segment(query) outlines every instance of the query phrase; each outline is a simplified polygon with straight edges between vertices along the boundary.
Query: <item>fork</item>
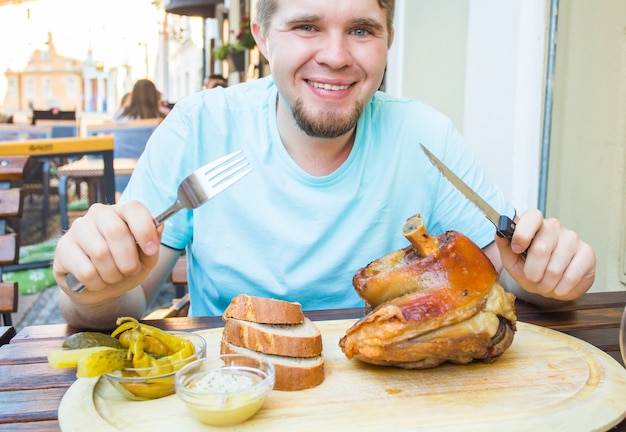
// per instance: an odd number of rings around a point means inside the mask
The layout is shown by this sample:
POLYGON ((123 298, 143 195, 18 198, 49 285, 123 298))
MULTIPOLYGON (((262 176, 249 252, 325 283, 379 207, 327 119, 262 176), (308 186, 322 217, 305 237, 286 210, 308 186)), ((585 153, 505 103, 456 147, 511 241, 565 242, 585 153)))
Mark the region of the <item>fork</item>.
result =
MULTIPOLYGON (((158 226, 181 209, 194 209, 199 207, 222 192, 252 171, 251 167, 239 150, 222 157, 199 168, 189 175, 179 184, 176 201, 159 215, 154 218, 155 225, 158 226)), ((66 275, 66 283, 70 292, 81 293, 86 287, 71 273, 66 275)))

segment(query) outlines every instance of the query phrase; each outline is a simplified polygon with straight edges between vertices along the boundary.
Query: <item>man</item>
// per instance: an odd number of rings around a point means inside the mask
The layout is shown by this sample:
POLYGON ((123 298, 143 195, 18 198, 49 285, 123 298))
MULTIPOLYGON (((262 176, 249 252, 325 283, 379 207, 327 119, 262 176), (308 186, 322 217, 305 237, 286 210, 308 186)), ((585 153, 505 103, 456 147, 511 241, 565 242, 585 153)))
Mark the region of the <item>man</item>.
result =
POLYGON ((53 268, 62 291, 60 307, 69 325, 108 329, 119 315, 141 316, 184 248, 187 252, 192 315, 219 315, 236 294, 245 293, 302 302, 304 310, 362 306, 350 282, 355 272, 367 263, 407 244, 401 233, 405 219, 418 212, 434 235, 453 228, 464 233, 485 250, 497 269, 516 280, 510 286, 518 295, 537 294, 551 299, 572 300, 586 292, 594 281, 595 252, 573 232, 534 209, 519 216, 512 243, 495 237, 493 226, 437 172, 418 146, 423 143, 501 213, 515 218, 515 211, 476 163, 457 131, 444 116, 418 101, 397 98, 377 92, 384 75, 388 49, 393 39, 394 0, 337 0, 331 3, 314 0, 260 0, 252 29, 259 48, 269 62, 273 77, 199 93, 179 102, 151 138, 120 204, 111 206, 95 205, 60 239, 53 268), (253 172, 199 209, 178 213, 157 229, 151 217, 175 201, 177 184, 197 167, 240 148, 253 168, 253 172), (87 289, 76 295, 67 289, 66 276, 71 272, 87 289), (526 261, 519 255, 527 249, 526 261))

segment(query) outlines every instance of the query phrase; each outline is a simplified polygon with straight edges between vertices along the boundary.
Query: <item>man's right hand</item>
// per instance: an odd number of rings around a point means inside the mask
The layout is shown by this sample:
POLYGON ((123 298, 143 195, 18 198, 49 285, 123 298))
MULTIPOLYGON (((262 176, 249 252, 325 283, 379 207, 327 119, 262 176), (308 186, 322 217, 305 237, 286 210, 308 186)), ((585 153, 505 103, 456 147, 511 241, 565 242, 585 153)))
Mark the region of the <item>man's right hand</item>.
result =
POLYGON ((139 285, 157 263, 159 250, 161 229, 156 227, 154 220, 147 208, 137 201, 131 201, 114 205, 93 204, 85 215, 74 221, 70 229, 58 242, 53 265, 54 276, 59 286, 76 304, 92 304, 101 303, 117 297, 139 285), (85 290, 78 294, 73 293, 67 288, 66 277, 70 273, 85 286, 85 290))

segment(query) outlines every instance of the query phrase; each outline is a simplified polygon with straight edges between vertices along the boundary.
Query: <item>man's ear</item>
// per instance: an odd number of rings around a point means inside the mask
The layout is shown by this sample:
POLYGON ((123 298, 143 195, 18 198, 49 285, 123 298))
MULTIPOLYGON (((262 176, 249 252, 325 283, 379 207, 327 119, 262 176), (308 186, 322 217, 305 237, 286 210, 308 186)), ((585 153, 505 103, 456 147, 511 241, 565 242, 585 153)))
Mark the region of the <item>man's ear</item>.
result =
POLYGON ((253 19, 251 23, 251 28, 252 34, 261 53, 265 58, 268 58, 267 38, 264 36, 259 24, 253 19))

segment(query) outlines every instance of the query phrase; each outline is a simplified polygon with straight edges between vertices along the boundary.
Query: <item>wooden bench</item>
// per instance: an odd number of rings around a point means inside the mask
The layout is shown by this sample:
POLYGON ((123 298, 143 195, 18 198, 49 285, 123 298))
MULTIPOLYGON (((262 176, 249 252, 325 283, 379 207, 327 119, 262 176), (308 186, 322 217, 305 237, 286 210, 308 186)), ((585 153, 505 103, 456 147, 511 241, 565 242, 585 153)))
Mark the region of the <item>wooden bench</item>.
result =
POLYGON ((0 282, 0 311, 2 314, 4 325, 9 326, 13 325, 11 317, 11 314, 17 312, 18 308, 18 301, 19 295, 17 282, 0 282))
POLYGON ((19 181, 23 178, 24 169, 28 160, 28 156, 16 156, 10 157, 6 156, 0 158, 0 312, 3 324, 2 339, 0 344, 5 343, 14 335, 14 328, 12 332, 12 321, 11 314, 17 312, 19 295, 18 290, 18 284, 14 282, 3 282, 3 266, 15 264, 19 261, 19 232, 7 232, 7 219, 21 217, 23 208, 23 198, 21 189, 12 187, 12 182, 19 181))
POLYGON ((19 255, 19 241, 17 233, 6 233, 6 225, 7 219, 11 218, 20 217, 22 213, 22 198, 21 189, 17 188, 0 189, 0 265, 5 265, 14 264, 19 255))

